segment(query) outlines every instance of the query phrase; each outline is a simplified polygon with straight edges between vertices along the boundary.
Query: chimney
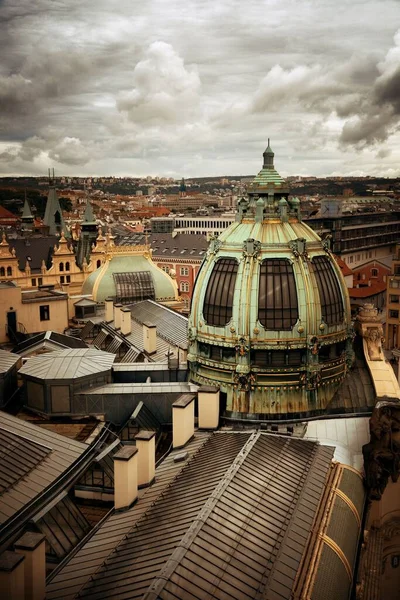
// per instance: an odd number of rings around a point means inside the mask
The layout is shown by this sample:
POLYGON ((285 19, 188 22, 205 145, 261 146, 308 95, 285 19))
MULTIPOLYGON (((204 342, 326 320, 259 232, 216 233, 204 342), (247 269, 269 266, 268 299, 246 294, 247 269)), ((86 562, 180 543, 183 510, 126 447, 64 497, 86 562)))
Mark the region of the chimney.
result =
POLYGON ((119 303, 114 305, 114 328, 116 329, 120 329, 121 325, 121 310, 123 307, 123 305, 119 303))
POLYGON ((138 450, 138 487, 145 487, 150 485, 153 481, 155 477, 155 432, 153 431, 141 430, 135 437, 136 447, 138 450))
POLYGON ((138 449, 134 446, 125 446, 114 455, 114 505, 116 510, 121 510, 129 508, 137 499, 138 491, 137 455, 138 449))
POLYGON ((24 562, 24 556, 15 552, 5 551, 0 556, 0 597, 9 600, 24 600, 24 573, 25 567, 24 562))
POLYGON ((130 335, 132 331, 131 314, 131 313, 130 309, 126 306, 120 310, 120 323, 121 333, 124 335, 130 335))
POLYGON ((25 600, 44 600, 45 596, 46 572, 45 543, 45 535, 33 532, 26 532, 14 545, 16 553, 25 557, 24 566, 25 600))
POLYGON ((217 429, 219 422, 219 388, 212 386, 201 386, 198 390, 198 425, 199 429, 217 429))
POLYGON ((172 405, 172 415, 173 437, 173 448, 179 448, 184 446, 194 435, 194 402, 195 396, 192 394, 182 394, 172 405))
POLYGON ((109 322, 113 321, 113 298, 110 298, 110 297, 105 299, 105 322, 109 322))
POLYGON ((144 349, 149 355, 154 354, 157 350, 157 330, 156 325, 149 322, 143 322, 143 343, 144 349))
POLYGON ((187 348, 183 348, 179 347, 178 349, 179 355, 179 363, 180 365, 187 362, 187 348))

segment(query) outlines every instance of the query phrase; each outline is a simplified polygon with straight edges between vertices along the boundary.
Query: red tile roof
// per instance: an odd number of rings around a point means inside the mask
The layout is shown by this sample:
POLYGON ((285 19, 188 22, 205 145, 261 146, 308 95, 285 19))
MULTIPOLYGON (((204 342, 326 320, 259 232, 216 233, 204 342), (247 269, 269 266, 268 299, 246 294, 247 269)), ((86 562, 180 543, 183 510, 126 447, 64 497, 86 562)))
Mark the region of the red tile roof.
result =
POLYGON ((377 294, 386 290, 386 282, 381 282, 373 285, 357 288, 349 288, 349 294, 351 298, 366 298, 377 294))

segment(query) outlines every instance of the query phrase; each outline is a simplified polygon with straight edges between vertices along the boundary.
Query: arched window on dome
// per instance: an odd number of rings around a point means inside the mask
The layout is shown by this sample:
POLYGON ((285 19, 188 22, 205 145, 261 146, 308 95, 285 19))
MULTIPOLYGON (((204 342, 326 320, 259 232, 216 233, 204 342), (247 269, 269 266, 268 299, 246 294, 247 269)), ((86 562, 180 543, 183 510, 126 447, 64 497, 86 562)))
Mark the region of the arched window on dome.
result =
POLYGON ((258 307, 258 319, 263 326, 268 330, 289 330, 293 328, 299 317, 297 295, 293 267, 289 260, 279 258, 262 260, 260 271, 258 307))
POLYGON ((101 260, 97 260, 96 264, 96 268, 100 268, 101 266, 101 260))
POLYGON ((12 270, 11 266, 8 266, 7 269, 7 276, 12 276, 12 270))
POLYGON ((224 326, 229 322, 232 317, 233 298, 238 267, 238 262, 232 258, 222 258, 216 262, 207 285, 203 307, 203 313, 205 321, 210 325, 217 326, 224 326))
POLYGON ((321 305, 321 313, 323 321, 329 325, 338 325, 343 321, 344 313, 344 306, 338 279, 335 272, 332 264, 328 257, 324 256, 317 256, 312 259, 311 263, 317 283, 321 305))
POLYGON ((65 265, 65 269, 66 271, 70 271, 70 263, 67 261, 65 265))

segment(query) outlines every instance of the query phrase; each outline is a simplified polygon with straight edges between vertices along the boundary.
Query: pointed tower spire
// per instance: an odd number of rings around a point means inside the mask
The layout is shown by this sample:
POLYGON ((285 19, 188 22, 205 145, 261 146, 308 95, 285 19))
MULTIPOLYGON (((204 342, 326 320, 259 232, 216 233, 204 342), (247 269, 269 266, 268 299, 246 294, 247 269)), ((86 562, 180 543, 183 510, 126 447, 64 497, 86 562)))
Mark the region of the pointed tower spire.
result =
POLYGON ((96 219, 93 213, 92 205, 91 204, 89 200, 87 200, 84 216, 83 221, 83 223, 90 224, 96 223, 96 219))
POLYGON ((49 189, 44 218, 44 224, 48 226, 50 235, 54 235, 59 234, 63 231, 68 232, 63 216, 61 207, 57 195, 55 187, 54 171, 51 179, 50 168, 49 171, 49 189))
POLYGON ((274 169, 274 153, 271 148, 270 145, 270 138, 268 138, 268 145, 266 149, 263 154, 264 161, 263 168, 272 169, 274 169))

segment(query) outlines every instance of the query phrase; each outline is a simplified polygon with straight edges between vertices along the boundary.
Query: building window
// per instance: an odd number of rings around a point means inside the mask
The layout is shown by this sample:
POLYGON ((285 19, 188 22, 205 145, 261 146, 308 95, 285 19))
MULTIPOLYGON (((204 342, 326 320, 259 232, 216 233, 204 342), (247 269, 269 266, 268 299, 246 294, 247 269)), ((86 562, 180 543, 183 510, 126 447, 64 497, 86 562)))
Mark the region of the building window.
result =
POLYGON ((5 269, 4 267, 0 267, 0 275, 1 277, 5 277, 5 269))
POLYGON ((40 320, 43 321, 47 321, 51 318, 50 317, 49 305, 43 305, 39 307, 40 309, 40 320))
POLYGON ((68 262, 66 262, 65 266, 65 270, 68 271, 70 271, 70 263, 68 262))
POLYGON ((64 263, 61 262, 59 265, 59 271, 62 272, 64 271, 64 263))
POLYGON ((185 292, 189 292, 189 282, 182 281, 180 284, 180 291, 185 292))
POLYGON ((374 268, 372 268, 371 271, 371 277, 378 277, 378 269, 374 268))
POLYGON ((12 269, 9 265, 9 267, 7 267, 7 276, 12 276, 12 269))
POLYGON ((390 303, 394 303, 398 304, 399 303, 399 299, 400 297, 397 295, 390 295, 390 303))
POLYGON ((71 279, 70 275, 67 275, 66 278, 66 283, 70 283, 71 279))
POLYGON ((189 274, 189 267, 180 267, 180 275, 183 276, 188 276, 189 274))
POLYGON ((31 280, 31 284, 34 288, 36 285, 36 278, 32 278, 31 280))
POLYGON ((353 263, 353 256, 350 256, 349 259, 349 263, 353 263))
POLYGON ((398 319, 399 315, 399 311, 397 310, 390 310, 389 313, 389 317, 394 319, 398 319))
POLYGON ((321 305, 321 314, 323 321, 329 325, 336 325, 343 322, 344 310, 340 287, 334 268, 329 259, 325 256, 317 256, 312 259, 311 263, 317 283, 321 305))
POLYGON ((292 264, 286 259, 267 259, 262 262, 260 269, 258 319, 265 328, 269 330, 288 330, 292 329, 298 319, 298 304, 294 274, 292 264))
POLYGON ((64 276, 60 276, 60 283, 63 284, 64 284, 65 280, 65 277, 64 276))
POLYGON ((97 260, 96 265, 97 268, 100 268, 101 264, 101 260, 97 260))
POLYGON ((38 284, 40 287, 43 283, 43 278, 38 278, 38 284))
POLYGON ((218 260, 215 264, 209 280, 207 286, 204 300, 203 311, 205 321, 210 325, 217 326, 225 326, 230 320, 232 316, 232 312, 234 291, 238 267, 238 262, 232 258, 224 258, 218 260))

